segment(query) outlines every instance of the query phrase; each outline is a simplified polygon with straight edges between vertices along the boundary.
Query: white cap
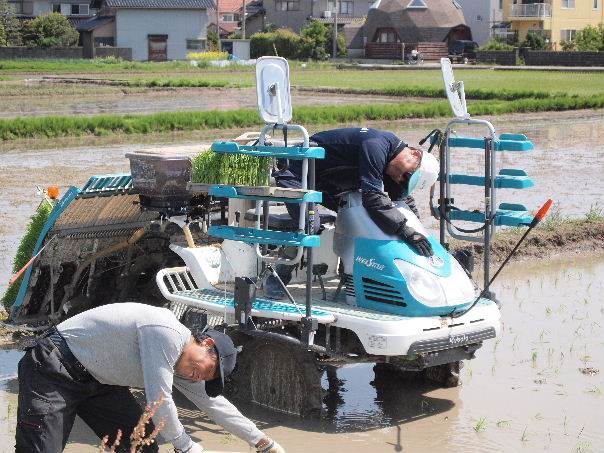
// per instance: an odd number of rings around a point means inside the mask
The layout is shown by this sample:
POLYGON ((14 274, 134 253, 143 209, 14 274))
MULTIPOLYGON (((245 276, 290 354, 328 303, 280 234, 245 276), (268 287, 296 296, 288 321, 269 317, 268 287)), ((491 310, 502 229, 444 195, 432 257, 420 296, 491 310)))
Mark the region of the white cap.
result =
POLYGON ((406 194, 408 196, 416 190, 422 190, 430 187, 437 181, 440 167, 437 159, 430 152, 423 151, 421 161, 419 167, 411 176, 408 183, 406 194))

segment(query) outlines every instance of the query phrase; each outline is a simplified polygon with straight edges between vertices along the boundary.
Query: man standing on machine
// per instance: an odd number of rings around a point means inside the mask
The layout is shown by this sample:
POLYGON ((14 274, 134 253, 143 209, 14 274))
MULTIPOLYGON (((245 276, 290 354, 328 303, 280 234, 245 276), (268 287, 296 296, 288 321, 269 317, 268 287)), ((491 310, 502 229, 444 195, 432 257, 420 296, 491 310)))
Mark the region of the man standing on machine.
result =
MULTIPOLYGON (((360 190, 362 194, 362 202, 370 217, 385 233, 398 236, 412 247, 419 255, 430 256, 434 253, 427 237, 407 225, 406 219, 393 202, 404 198, 410 209, 417 215, 417 211, 411 194, 415 188, 431 186, 437 179, 439 168, 438 162, 432 154, 409 146, 391 132, 366 128, 344 128, 320 132, 310 137, 310 141, 325 149, 325 158, 315 160, 316 189, 323 192, 323 205, 337 212, 338 204, 338 195, 351 190, 360 190)), ((279 187, 300 188, 302 169, 300 160, 292 160, 287 162, 280 161, 279 169, 272 173, 279 187)), ((277 299, 280 285, 270 277, 267 281, 267 297, 274 293, 277 299)), ((276 271, 289 282, 288 274, 292 271, 281 264, 276 271)), ((297 221, 299 212, 297 207, 287 205, 290 216, 297 221)), ((318 217, 316 216, 315 231, 319 230, 318 217)))

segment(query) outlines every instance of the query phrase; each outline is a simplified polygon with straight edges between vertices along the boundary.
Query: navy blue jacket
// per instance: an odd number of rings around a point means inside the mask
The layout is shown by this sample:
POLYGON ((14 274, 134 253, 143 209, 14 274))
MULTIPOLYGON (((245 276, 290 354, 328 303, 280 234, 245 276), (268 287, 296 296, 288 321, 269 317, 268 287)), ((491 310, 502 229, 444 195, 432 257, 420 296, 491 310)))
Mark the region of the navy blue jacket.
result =
MULTIPOLYGON (((325 159, 316 159, 316 188, 332 196, 348 190, 361 189, 363 205, 374 222, 385 232, 391 234, 399 234, 405 224, 406 220, 395 207, 392 201, 400 199, 403 192, 402 187, 385 173, 386 167, 395 155, 397 148, 407 146, 396 135, 391 132, 365 128, 346 128, 320 132, 312 136, 310 140, 326 150, 325 159)), ((298 177, 301 173, 301 161, 290 161, 289 171, 298 177)), ((275 176, 278 182, 280 176, 278 172, 275 176)), ((410 205, 414 211, 416 206, 410 205)))

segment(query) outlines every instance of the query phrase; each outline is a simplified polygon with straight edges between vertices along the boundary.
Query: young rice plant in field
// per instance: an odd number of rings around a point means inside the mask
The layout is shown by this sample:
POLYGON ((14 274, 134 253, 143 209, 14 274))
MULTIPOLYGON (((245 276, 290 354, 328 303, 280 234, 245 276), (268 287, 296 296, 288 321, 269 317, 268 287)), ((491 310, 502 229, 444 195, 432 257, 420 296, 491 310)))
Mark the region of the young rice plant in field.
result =
POLYGON ((485 430, 486 430, 487 424, 486 418, 482 417, 477 421, 477 422, 474 427, 474 430, 477 432, 481 432, 485 430))

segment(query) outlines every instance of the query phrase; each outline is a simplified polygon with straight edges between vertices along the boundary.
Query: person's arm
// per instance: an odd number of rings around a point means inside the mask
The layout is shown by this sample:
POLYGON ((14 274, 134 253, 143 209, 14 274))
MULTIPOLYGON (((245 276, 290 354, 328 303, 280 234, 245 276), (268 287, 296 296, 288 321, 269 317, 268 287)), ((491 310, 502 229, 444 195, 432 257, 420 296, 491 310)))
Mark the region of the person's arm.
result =
POLYGON ((432 248, 427 238, 406 224, 408 220, 398 209, 387 194, 383 190, 383 180, 390 146, 386 142, 379 140, 366 140, 362 146, 359 162, 359 175, 361 186, 363 205, 371 218, 385 233, 399 236, 420 254, 424 256, 429 256, 433 254, 432 248))
POLYGON ((180 354, 179 344, 183 341, 179 332, 164 326, 146 325, 138 328, 138 335, 146 399, 149 404, 157 401, 163 396, 163 402, 156 411, 153 420, 156 426, 160 421, 164 421, 164 426, 160 432, 160 436, 167 442, 172 443, 175 449, 182 451, 187 451, 192 448, 194 444, 179 420, 176 406, 172 398, 172 388, 174 377, 174 371, 173 367, 180 354))
POLYGON ((398 234, 401 229, 406 223, 406 219, 402 213, 398 210, 390 198, 383 190, 383 180, 389 152, 389 144, 383 140, 375 139, 363 141, 359 158, 359 176, 363 206, 367 211, 372 220, 387 234, 398 234))
POLYGON ((253 447, 266 437, 256 426, 253 422, 241 414, 237 408, 223 396, 219 396, 215 398, 209 398, 205 391, 205 383, 190 381, 179 377, 175 377, 174 382, 174 386, 181 392, 202 411, 206 413, 212 420, 234 435, 245 441, 253 447))
POLYGON ((419 220, 420 216, 419 211, 418 211, 415 200, 413 196, 410 195, 402 199, 409 208, 416 216, 419 220))

